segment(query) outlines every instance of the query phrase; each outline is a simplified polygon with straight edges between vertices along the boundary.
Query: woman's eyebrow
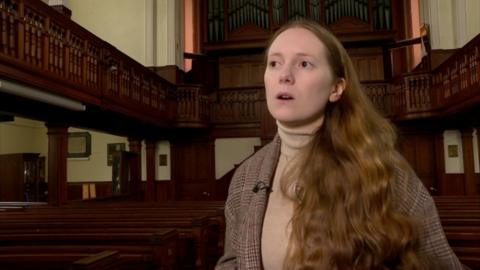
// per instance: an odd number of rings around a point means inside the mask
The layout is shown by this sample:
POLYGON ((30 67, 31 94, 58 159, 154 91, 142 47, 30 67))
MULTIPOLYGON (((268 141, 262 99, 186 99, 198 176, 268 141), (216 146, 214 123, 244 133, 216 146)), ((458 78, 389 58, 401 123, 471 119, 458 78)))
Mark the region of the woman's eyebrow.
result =
POLYGON ((275 56, 280 57, 282 56, 282 53, 278 52, 272 52, 274 53, 269 53, 268 56, 269 57, 275 56))
MULTIPOLYGON (((295 53, 295 56, 300 57, 310 57, 315 58, 317 57, 313 54, 300 52, 299 53, 295 53)), ((270 53, 269 52, 268 57, 273 57, 273 56, 277 57, 281 57, 285 54, 278 52, 272 52, 274 53, 270 53)))

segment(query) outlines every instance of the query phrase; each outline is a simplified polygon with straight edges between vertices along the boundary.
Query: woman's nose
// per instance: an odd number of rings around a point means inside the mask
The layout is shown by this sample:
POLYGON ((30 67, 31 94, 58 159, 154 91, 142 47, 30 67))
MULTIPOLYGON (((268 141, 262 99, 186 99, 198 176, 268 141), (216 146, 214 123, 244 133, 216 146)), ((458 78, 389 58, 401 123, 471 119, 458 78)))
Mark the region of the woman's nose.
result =
POLYGON ((294 83, 294 77, 290 68, 286 67, 281 71, 279 81, 280 79, 280 83, 285 83, 290 84, 294 83))

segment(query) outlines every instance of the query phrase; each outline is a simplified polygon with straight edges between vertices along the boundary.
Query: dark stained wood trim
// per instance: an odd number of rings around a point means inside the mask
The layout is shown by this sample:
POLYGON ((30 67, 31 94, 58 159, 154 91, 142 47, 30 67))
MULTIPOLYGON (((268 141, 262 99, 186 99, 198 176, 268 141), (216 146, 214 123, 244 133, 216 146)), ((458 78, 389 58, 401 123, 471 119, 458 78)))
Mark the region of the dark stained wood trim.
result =
POLYGON ((68 141, 68 126, 65 124, 51 123, 47 123, 48 147, 48 192, 49 204, 56 206, 63 204, 67 201, 67 163, 68 141))
POLYGON ((136 154, 131 158, 130 169, 131 169, 130 174, 130 190, 132 195, 138 195, 141 190, 141 148, 142 144, 140 139, 136 138, 128 137, 129 152, 136 154))
POLYGON ((464 173, 465 179, 465 195, 478 195, 476 179, 474 168, 473 139, 472 128, 461 129, 463 152, 464 173))
POLYGON ((446 183, 444 152, 444 145, 443 130, 439 130, 435 135, 435 142, 436 162, 436 166, 437 164, 436 171, 437 178, 438 194, 436 195, 443 195, 445 192, 447 183, 446 183))
POLYGON ((156 201, 155 185, 154 181, 155 181, 156 170, 157 166, 156 161, 156 154, 157 140, 146 140, 146 178, 147 176, 144 194, 144 199, 147 201, 156 201))

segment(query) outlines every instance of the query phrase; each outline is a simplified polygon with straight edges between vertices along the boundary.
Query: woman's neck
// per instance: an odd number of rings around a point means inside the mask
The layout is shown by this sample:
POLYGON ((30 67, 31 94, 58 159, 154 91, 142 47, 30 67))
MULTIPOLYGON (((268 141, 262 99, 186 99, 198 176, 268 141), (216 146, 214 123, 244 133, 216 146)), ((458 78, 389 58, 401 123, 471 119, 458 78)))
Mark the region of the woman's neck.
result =
POLYGON ((289 158, 294 156, 298 151, 309 143, 313 137, 316 131, 319 129, 323 122, 323 118, 321 118, 316 121, 305 125, 297 126, 290 126, 283 124, 277 120, 278 133, 280 137, 282 142, 281 147, 281 153, 289 158))

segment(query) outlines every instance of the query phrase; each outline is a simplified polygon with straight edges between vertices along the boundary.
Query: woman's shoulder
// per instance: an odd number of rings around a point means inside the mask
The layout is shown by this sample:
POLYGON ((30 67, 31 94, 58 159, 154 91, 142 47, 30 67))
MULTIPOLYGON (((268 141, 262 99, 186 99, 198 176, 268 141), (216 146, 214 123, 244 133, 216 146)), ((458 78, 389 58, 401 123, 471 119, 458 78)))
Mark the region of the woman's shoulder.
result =
POLYGON ((247 170, 251 170, 255 168, 260 169, 266 165, 275 163, 276 165, 276 160, 278 157, 280 149, 280 140, 277 136, 273 140, 261 148, 251 156, 243 162, 241 164, 238 169, 238 171, 247 170))
POLYGON ((243 189, 243 187, 251 182, 259 181, 262 175, 269 175, 275 168, 277 162, 280 149, 280 141, 278 137, 275 137, 272 141, 264 146, 251 156, 240 164, 240 165, 236 170, 232 179, 231 188, 236 190, 243 189))
POLYGON ((428 206, 433 203, 433 200, 423 182, 422 182, 408 163, 401 155, 397 153, 398 157, 394 165, 395 170, 395 174, 393 186, 393 192, 394 200, 400 211, 412 216, 421 215, 424 209, 428 206))

